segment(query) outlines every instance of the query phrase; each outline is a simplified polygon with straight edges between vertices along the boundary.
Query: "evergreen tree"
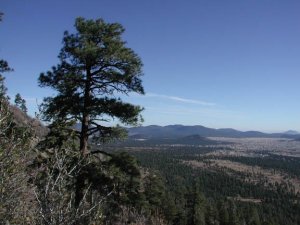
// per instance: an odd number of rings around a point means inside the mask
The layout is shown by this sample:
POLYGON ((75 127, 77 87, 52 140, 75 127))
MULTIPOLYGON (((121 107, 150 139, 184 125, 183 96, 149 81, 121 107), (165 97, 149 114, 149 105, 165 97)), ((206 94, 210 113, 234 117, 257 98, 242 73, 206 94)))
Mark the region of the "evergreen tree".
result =
POLYGON ((203 195, 200 190, 199 184, 198 182, 194 182, 192 187, 191 190, 188 191, 187 196, 187 204, 186 204, 188 216, 188 224, 195 225, 205 225, 205 220, 206 204, 205 199, 203 195))
POLYGON ((152 212, 152 213, 162 208, 162 203, 165 197, 165 187, 161 178, 161 177, 153 173, 153 174, 150 173, 146 175, 144 179, 145 196, 148 203, 149 203, 150 209, 152 212))
MULTIPOLYGON (((126 44, 121 38, 124 28, 118 23, 106 23, 102 19, 94 20, 86 20, 78 17, 75 22, 76 34, 64 33, 63 44, 59 57, 60 63, 50 71, 40 74, 39 83, 41 87, 50 87, 57 91, 57 96, 45 98, 41 107, 43 119, 55 123, 68 124, 81 123, 81 129, 76 132, 79 142, 79 152, 83 158, 96 153, 101 153, 112 159, 107 161, 108 165, 105 169, 101 164, 90 167, 90 165, 82 167, 80 173, 76 174, 75 189, 75 208, 80 208, 80 204, 84 200, 85 192, 91 187, 98 186, 99 195, 110 182, 107 178, 100 183, 97 177, 101 177, 102 171, 108 169, 107 173, 113 173, 115 192, 116 205, 121 204, 135 206, 144 201, 139 193, 139 172, 133 160, 124 155, 118 158, 99 149, 90 153, 88 149, 88 139, 92 136, 94 140, 103 142, 116 138, 123 137, 125 130, 119 126, 113 127, 105 126, 101 123, 116 119, 126 125, 135 125, 142 121, 140 114, 143 108, 122 101, 119 96, 133 92, 144 94, 141 78, 142 74, 142 63, 140 59, 126 44)), ((78 220, 78 224, 86 224, 85 218, 78 220)), ((67 129, 72 126, 59 126, 67 129)))
POLYGON ((175 218, 177 213, 176 208, 176 206, 173 198, 172 197, 172 193, 170 191, 166 191, 165 198, 163 200, 163 213, 167 221, 174 221, 175 218))
POLYGON ((254 206, 252 207, 251 208, 251 209, 249 213, 250 218, 249 223, 249 225, 261 225, 259 215, 257 210, 254 206))
MULTIPOLYGON (((4 72, 8 72, 13 71, 13 69, 9 67, 8 63, 6 63, 8 62, 2 59, 0 59, 0 97, 1 99, 5 97, 5 98, 9 98, 6 96, 6 92, 7 90, 4 84, 4 81, 5 79, 3 75, 4 72)), ((2 20, 2 18, 4 14, 1 11, 0 13, 0 23, 2 20)))
POLYGON ((230 200, 229 203, 229 224, 232 225, 237 225, 239 224, 239 220, 237 207, 234 201, 230 200))
POLYGON ((20 108, 23 112, 27 113, 27 110, 25 98, 24 100, 18 92, 15 97, 15 105, 20 108))
POLYGON ((63 47, 60 52, 59 57, 60 63, 56 66, 52 67, 52 70, 41 74, 39 78, 39 83, 41 87, 51 87, 59 93, 54 97, 45 98, 42 106, 44 119, 51 121, 55 120, 68 121, 73 120, 81 123, 81 129, 78 133, 80 141, 80 150, 83 155, 88 154, 88 137, 97 135, 101 141, 108 137, 112 138, 121 133, 115 132, 114 128, 104 126, 98 123, 117 118, 121 123, 132 125, 139 123, 141 120, 140 114, 142 108, 128 103, 124 103, 120 98, 116 98, 115 95, 126 94, 133 92, 143 94, 144 92, 140 78, 142 74, 142 63, 140 59, 126 44, 121 38, 124 29, 119 23, 106 23, 102 19, 94 20, 86 20, 82 18, 77 18, 75 24, 77 33, 71 34, 65 31, 63 41, 63 47))
POLYGON ((228 209, 224 202, 222 202, 219 211, 220 225, 229 225, 229 214, 228 209))
POLYGON ((22 102, 22 98, 20 94, 18 92, 15 97, 15 101, 14 101, 16 106, 19 106, 22 102))
POLYGON ((4 96, 7 100, 6 92, 7 90, 4 84, 4 81, 5 79, 3 75, 4 72, 9 72, 13 70, 11 69, 6 61, 1 59, 0 62, 0 98, 4 98, 4 96))
POLYGON ((204 225, 205 223, 205 212, 206 204, 204 195, 200 192, 200 188, 198 184, 196 184, 194 190, 194 201, 193 210, 194 214, 193 217, 193 221, 195 225, 204 225))

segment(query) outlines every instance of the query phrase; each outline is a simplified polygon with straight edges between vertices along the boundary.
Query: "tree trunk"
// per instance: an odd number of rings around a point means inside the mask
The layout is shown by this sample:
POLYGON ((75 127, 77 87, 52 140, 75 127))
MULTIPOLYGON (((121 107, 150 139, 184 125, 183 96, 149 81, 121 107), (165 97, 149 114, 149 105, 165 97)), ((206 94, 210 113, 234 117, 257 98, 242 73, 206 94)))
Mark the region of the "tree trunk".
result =
POLYGON ((84 101, 83 105, 84 104, 83 112, 82 125, 80 136, 80 150, 83 156, 85 156, 89 153, 88 148, 88 141, 89 135, 88 135, 90 115, 89 111, 90 106, 91 94, 91 75, 89 67, 86 68, 87 74, 86 72, 87 75, 85 83, 84 101))
POLYGON ((88 137, 89 121, 89 115, 88 115, 85 113, 84 112, 82 123, 80 138, 80 151, 84 157, 85 156, 88 154, 88 137))
MULTIPOLYGON (((90 70, 87 66, 86 72, 87 70, 87 77, 85 83, 84 104, 82 121, 80 122, 82 123, 80 135, 80 151, 83 157, 84 157, 89 154, 88 147, 88 143, 89 133, 88 135, 89 128, 90 116, 89 112, 91 93, 91 75, 90 70)), ((81 200, 82 202, 84 188, 85 178, 86 177, 81 174, 79 174, 76 181, 75 202, 75 206, 78 208, 80 205, 81 200)))
POLYGON ((75 198, 75 206, 77 209, 80 205, 81 200, 82 201, 84 194, 83 195, 84 183, 85 181, 83 176, 81 175, 83 174, 79 174, 76 179, 76 183, 75 198))

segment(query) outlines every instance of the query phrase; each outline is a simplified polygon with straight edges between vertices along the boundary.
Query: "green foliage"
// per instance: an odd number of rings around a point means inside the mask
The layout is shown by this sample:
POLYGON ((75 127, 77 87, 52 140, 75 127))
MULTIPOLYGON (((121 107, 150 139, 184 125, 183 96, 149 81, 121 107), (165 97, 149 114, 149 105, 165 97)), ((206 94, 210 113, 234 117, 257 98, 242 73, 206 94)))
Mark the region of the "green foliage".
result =
POLYGON ((25 113, 27 113, 27 110, 25 98, 24 100, 18 92, 15 97, 15 105, 19 108, 25 113))
POLYGON ((20 94, 18 92, 15 97, 15 101, 14 99, 15 105, 19 106, 22 102, 22 98, 20 94))
POLYGON ((115 184, 115 199, 117 199, 116 203, 122 205, 124 204, 134 206, 140 208, 144 197, 140 194, 141 190, 141 177, 140 170, 138 166, 135 158, 126 153, 123 152, 112 156, 109 161, 110 171, 113 171, 113 179, 115 184))
POLYGON ((13 71, 13 69, 9 67, 8 62, 2 59, 0 61, 0 75, 3 76, 3 74, 1 73, 13 71))
POLYGON ((196 183, 195 189, 193 194, 194 196, 193 209, 193 213, 192 217, 193 219, 193 223, 196 225, 201 225, 205 224, 205 216, 206 204, 206 200, 204 196, 200 191, 198 186, 196 183))
POLYGON ((266 169, 275 169, 289 174, 298 178, 300 178, 300 162, 299 158, 295 157, 287 156, 283 156, 274 154, 271 152, 263 152, 266 156, 262 158, 263 157, 224 157, 224 159, 230 160, 232 161, 241 163, 252 166, 259 166, 266 169))
MULTIPOLYGON (((189 159, 203 163, 210 157, 201 155, 219 148, 200 148, 195 146, 183 147, 166 147, 170 140, 156 140, 151 143, 147 142, 139 143, 139 148, 151 144, 151 151, 137 151, 133 153, 141 161, 142 169, 136 158, 127 153, 110 151, 105 143, 126 137, 123 127, 106 127, 100 123, 118 119, 122 124, 136 125, 142 121, 140 115, 142 108, 122 101, 118 96, 132 92, 144 94, 141 80, 142 72, 142 61, 126 44, 121 38, 124 28, 118 23, 107 23, 102 20, 87 20, 79 18, 75 22, 76 34, 64 33, 63 46, 59 55, 59 64, 39 77, 40 86, 50 87, 57 91, 57 96, 46 98, 42 106, 43 118, 50 122, 48 135, 36 145, 35 151, 31 151, 36 140, 30 127, 18 123, 11 112, 2 73, 12 71, 5 60, 0 60, 0 224, 62 225, 105 224, 127 224, 152 225, 156 224, 193 225, 275 225, 282 224, 293 225, 300 224, 300 207, 299 194, 286 183, 278 183, 272 184, 260 179, 253 183, 248 182, 245 174, 232 171, 228 173, 222 167, 211 170, 194 168, 186 164, 189 159), (245 199, 258 198, 262 203, 245 202, 239 201, 240 197, 245 199), (88 141, 94 143, 96 147, 87 151, 88 141), (165 144, 163 151, 157 151, 157 145, 165 144), (79 121, 82 126, 80 130, 73 129, 79 121)), ((285 157, 269 154, 266 158, 227 157, 226 159, 255 166, 287 172, 295 178, 299 178, 299 159, 290 157, 285 157), (288 163, 283 165, 282 160, 288 163)), ((14 104, 26 113, 26 101, 17 93, 14 104)))
POLYGON ((125 129, 118 125, 114 127, 105 127, 98 125, 93 128, 94 129, 99 129, 102 131, 98 131, 100 132, 94 134, 90 140, 90 142, 94 144, 101 145, 109 143, 113 143, 117 141, 124 140, 126 137, 127 139, 127 133, 125 129), (100 127, 102 128, 99 128, 100 127))
POLYGON ((141 71, 142 63, 139 57, 130 48, 126 47, 126 43, 120 38, 125 29, 118 23, 106 23, 103 19, 93 20, 86 20, 82 18, 77 18, 75 24, 77 33, 71 34, 65 31, 63 41, 64 45, 59 54, 60 63, 52 68, 52 70, 41 74, 39 78, 39 83, 41 87, 51 87, 59 93, 54 97, 45 98, 42 107, 44 120, 53 121, 57 120, 64 121, 74 120, 81 123, 82 127, 78 135, 81 143, 80 148, 84 155, 87 151, 87 143, 88 137, 96 134, 98 139, 112 137, 119 134, 114 130, 99 124, 99 122, 108 121, 115 118, 125 124, 137 125, 141 120, 140 114, 142 108, 128 103, 124 103, 120 98, 115 98, 116 94, 127 94, 130 92, 144 93, 141 80, 142 70, 141 71))
MULTIPOLYGON (((112 127, 105 127, 98 123, 116 118, 123 123, 134 125, 142 121, 140 115, 141 107, 122 102, 121 98, 114 98, 118 94, 127 94, 131 92, 144 93, 140 78, 142 64, 140 59, 131 49, 127 48, 121 38, 124 28, 118 24, 108 24, 101 20, 86 20, 78 18, 75 25, 77 30, 76 34, 64 33, 64 45, 59 56, 60 64, 45 74, 41 74, 39 81, 41 86, 49 86, 58 91, 58 95, 52 98, 46 98, 42 106, 44 119, 51 121, 48 134, 40 140, 34 139, 30 127, 20 125, 14 114, 10 112, 10 108, 17 108, 9 105, 3 76, 0 75, 0 206, 0 224, 62 225, 79 224, 164 224, 162 213, 166 203, 164 183, 160 177, 149 172, 143 173, 135 158, 125 152, 112 154, 100 149, 84 154, 77 149, 85 149, 89 136, 93 136, 93 142, 102 144, 126 136, 124 130, 120 126, 112 127), (73 129, 79 121, 82 125, 82 130, 73 129)), ((15 96, 15 105, 26 113, 27 109, 25 103, 20 94, 15 96)), ((11 71, 6 61, 0 60, 0 73, 11 71)))
POLYGON ((251 209, 249 213, 249 220, 248 224, 253 225, 260 225, 261 223, 260 224, 260 219, 257 209, 255 207, 251 207, 251 209))
POLYGON ((87 175, 90 175, 89 168, 93 168, 94 172, 92 173, 94 176, 98 175, 94 161, 89 157, 83 157, 78 150, 78 139, 76 138, 75 131, 68 129, 73 123, 66 124, 55 121, 50 127, 50 131, 43 141, 38 144, 35 158, 30 168, 31 180, 36 198, 37 202, 37 215, 34 222, 38 224, 90 224, 94 221, 98 220, 102 213, 103 202, 107 196, 107 192, 99 192, 94 189, 92 182, 87 175), (84 177, 82 189, 83 195, 78 205, 76 202, 76 196, 78 177, 84 177))
POLYGON ((199 225, 205 225, 205 218, 206 220, 205 214, 207 210, 207 207, 211 207, 209 205, 207 206, 205 197, 204 196, 200 190, 200 187, 198 182, 194 182, 193 185, 186 195, 186 202, 187 200, 186 206, 187 210, 188 224, 199 225))
POLYGON ((38 147, 39 150, 57 148, 62 149, 67 148, 76 149, 78 146, 76 138, 76 131, 72 129, 69 128, 75 125, 75 121, 61 122, 59 119, 48 126, 49 130, 49 132, 47 135, 43 140, 39 142, 38 147))
POLYGON ((12 70, 9 66, 7 62, 4 60, 0 59, 0 97, 1 99, 6 98, 8 98, 8 96, 6 96, 6 93, 7 89, 4 84, 4 81, 5 79, 2 73, 7 72, 13 71, 12 70))
POLYGON ((164 203, 163 201, 165 197, 165 187, 161 177, 157 174, 153 173, 149 173, 145 176, 144 180, 144 184, 145 192, 144 190, 145 197, 148 203, 149 203, 150 209, 153 213, 157 209, 162 209, 164 205, 164 203))
POLYGON ((229 220, 229 213, 227 205, 223 202, 220 202, 219 215, 220 221, 220 225, 230 225, 229 220))
POLYGON ((141 169, 138 165, 136 159, 128 154, 123 152, 112 154, 99 150, 93 152, 87 156, 82 156, 77 147, 78 140, 74 132, 67 129, 60 123, 52 123, 50 131, 45 140, 39 143, 36 157, 31 167, 32 181, 34 186, 40 212, 36 218, 36 224, 92 224, 97 221, 101 225, 105 221, 110 224, 125 223, 128 221, 139 221, 141 219, 150 221, 152 217, 159 218, 160 214, 156 215, 155 212, 157 206, 162 207, 161 199, 162 193, 160 188, 164 189, 163 184, 160 182, 160 178, 147 174, 146 179, 141 173, 141 169), (76 198, 79 189, 80 199, 76 198), (154 180, 154 183, 147 183, 154 180))
MULTIPOLYGON (((103 202, 106 198, 105 193, 99 193, 94 191, 90 182, 86 183, 82 189, 84 194, 79 204, 76 204, 76 197, 75 199, 77 177, 83 175, 87 168, 91 166, 91 162, 89 158, 83 158, 79 152, 66 143, 61 144, 63 145, 45 149, 40 149, 37 153, 34 163, 31 165, 32 183, 37 202, 37 214, 35 218, 35 224, 85 224, 92 224, 93 221, 97 221, 101 215, 101 210, 103 206, 103 202)), ((68 139, 67 142, 71 143, 73 141, 68 139)), ((49 141, 52 138, 48 137, 49 141)))
MULTIPOLYGON (((53 148, 74 149, 78 146, 70 146, 68 141, 70 137, 79 142, 79 148, 84 160, 88 161, 73 178, 74 190, 74 208, 79 209, 86 196, 96 192, 98 197, 113 196, 106 201, 110 207, 102 207, 102 215, 107 218, 112 217, 119 213, 123 206, 140 208, 144 197, 140 193, 141 185, 139 168, 133 158, 125 154, 115 155, 108 154, 104 151, 88 152, 88 143, 89 139, 95 143, 105 143, 112 140, 125 137, 124 129, 119 126, 113 127, 102 126, 101 122, 108 122, 112 119, 118 119, 121 123, 135 125, 142 121, 140 115, 142 108, 125 102, 114 96, 131 92, 144 93, 141 80, 142 70, 142 63, 140 59, 126 44, 121 38, 124 28, 118 23, 106 23, 102 19, 94 20, 86 20, 82 18, 77 18, 75 23, 76 33, 72 34, 66 31, 63 40, 63 46, 59 55, 60 62, 49 71, 40 75, 39 80, 40 87, 50 87, 57 91, 57 96, 45 98, 41 107, 43 119, 52 122, 49 134, 45 141, 45 149, 53 148), (81 129, 76 131, 71 129, 77 123, 81 123, 81 129), (98 161, 93 157, 100 154, 98 161)), ((87 218, 81 218, 77 223, 82 224, 87 223, 87 218)))
POLYGON ((0 97, 0 224, 7 224, 11 223, 16 224, 27 224, 26 220, 23 219, 33 216, 30 209, 26 210, 23 209, 28 207, 28 202, 24 193, 30 196, 30 190, 27 185, 26 180, 27 176, 26 171, 26 167, 28 163, 32 141, 32 131, 30 127, 18 125, 15 121, 9 105, 7 96, 5 94, 5 87, 3 83, 3 79, 1 79, 1 89, 2 93, 0 97))
MULTIPOLYGON (((199 163, 204 163, 208 158, 215 159, 215 155, 205 154, 211 151, 217 151, 218 148, 184 146, 176 147, 163 145, 162 149, 153 148, 153 144, 149 148, 143 145, 143 151, 132 151, 131 153, 140 160, 141 165, 153 170, 159 171, 165 181, 168 200, 172 206, 172 210, 164 209, 163 214, 170 224, 218 224, 222 225, 241 224, 285 224, 294 225, 299 224, 299 216, 300 211, 299 196, 293 189, 289 188, 288 184, 281 183, 275 184, 266 183, 263 179, 254 183, 247 182, 247 175, 230 171, 230 174, 222 168, 215 168, 212 170, 188 166, 183 162, 189 160, 199 161, 199 163), (241 198, 250 199, 250 201, 243 202, 233 196, 240 196, 241 198), (252 198, 261 200, 261 203, 256 203, 250 202, 252 198), (197 196, 202 196, 199 201, 197 196)), ((290 157, 271 155, 262 159, 252 158, 233 158, 234 161, 240 160, 244 160, 243 163, 254 165, 256 163, 262 167, 271 168, 280 168, 291 175, 295 174, 299 164, 299 159, 290 157)), ((232 160, 227 157, 226 160, 232 160)))

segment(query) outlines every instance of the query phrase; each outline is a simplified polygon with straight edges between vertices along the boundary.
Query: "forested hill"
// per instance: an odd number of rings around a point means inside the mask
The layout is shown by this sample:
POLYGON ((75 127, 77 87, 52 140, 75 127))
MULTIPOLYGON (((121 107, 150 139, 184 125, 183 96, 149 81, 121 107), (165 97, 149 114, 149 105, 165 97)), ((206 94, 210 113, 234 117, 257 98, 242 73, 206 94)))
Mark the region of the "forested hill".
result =
POLYGON ((154 125, 148 126, 134 127, 128 129, 129 135, 130 136, 138 135, 141 138, 174 138, 183 137, 191 135, 199 135, 203 137, 231 137, 238 138, 257 137, 262 137, 266 138, 270 137, 276 138, 280 137, 291 138, 296 138, 300 135, 293 134, 279 133, 275 133, 269 134, 257 131, 245 131, 245 132, 237 130, 230 128, 217 129, 205 127, 200 125, 191 126, 177 125, 160 126, 154 125))
POLYGON ((32 130, 36 136, 41 137, 43 137, 48 133, 49 129, 39 120, 30 116, 25 112, 15 105, 10 104, 9 106, 9 110, 13 115, 13 119, 15 123, 19 126, 28 126, 32 128, 32 130))
MULTIPOLYGON (((153 138, 146 138, 142 135, 133 135, 131 136, 125 140, 117 141, 113 143, 109 143, 108 146, 123 147, 144 147, 169 145, 178 145, 176 146, 185 145, 193 146, 198 145, 214 145, 225 144, 225 142, 217 141, 198 135, 190 135, 182 137, 168 138, 161 138, 157 137, 153 138)), ((226 142, 227 144, 230 142, 226 142)))

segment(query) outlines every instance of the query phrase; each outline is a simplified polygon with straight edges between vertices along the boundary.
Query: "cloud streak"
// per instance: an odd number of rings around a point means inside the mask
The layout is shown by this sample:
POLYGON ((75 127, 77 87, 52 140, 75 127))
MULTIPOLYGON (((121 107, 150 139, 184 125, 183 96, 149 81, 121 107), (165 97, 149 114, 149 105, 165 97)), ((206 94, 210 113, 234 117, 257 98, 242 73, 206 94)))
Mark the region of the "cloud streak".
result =
POLYGON ((204 116, 216 118, 227 118, 231 117, 236 118, 245 118, 245 115, 241 112, 228 110, 212 108, 200 109, 193 110, 195 109, 189 109, 181 107, 176 107, 165 109, 166 108, 152 107, 146 107, 146 110, 149 110, 153 112, 166 114, 170 115, 174 114, 179 115, 194 115, 195 117, 200 116, 204 116))
POLYGON ((203 101, 191 99, 183 98, 176 96, 163 95, 159 94, 152 93, 148 93, 147 92, 146 97, 153 97, 166 99, 175 101, 183 103, 195 104, 199 105, 208 106, 212 106, 217 105, 214 103, 203 101))

